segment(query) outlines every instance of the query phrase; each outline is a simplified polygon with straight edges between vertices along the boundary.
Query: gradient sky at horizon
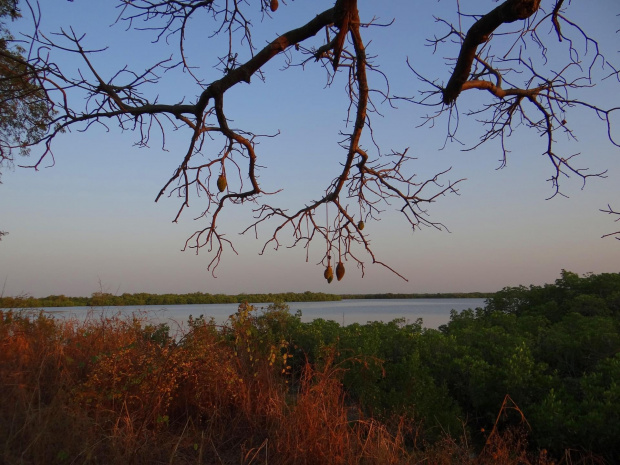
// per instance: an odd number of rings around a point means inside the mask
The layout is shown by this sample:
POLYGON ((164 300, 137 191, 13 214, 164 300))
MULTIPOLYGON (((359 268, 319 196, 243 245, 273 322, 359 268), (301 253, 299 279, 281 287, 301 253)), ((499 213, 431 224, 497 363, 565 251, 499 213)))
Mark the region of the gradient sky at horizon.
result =
MULTIPOLYGON (((591 113, 571 112, 569 122, 579 140, 572 143, 558 133, 557 148, 567 155, 582 153, 576 165, 589 167, 592 172, 608 170, 606 179, 590 179, 583 190, 580 178, 563 179, 562 189, 568 198, 557 196, 550 200, 552 167, 544 155, 544 139, 521 127, 510 140, 508 166, 498 170, 501 151, 495 142, 470 152, 461 149, 475 144, 483 129, 471 118, 463 118, 459 134, 465 144, 445 143, 445 121, 433 128, 419 127, 426 109, 402 102, 395 108, 381 103, 382 116, 372 115, 374 136, 384 151, 409 149, 416 158, 408 167, 422 179, 451 167, 444 181, 468 178, 460 185, 459 196, 445 196, 429 207, 430 220, 445 223, 451 233, 429 229, 413 232, 399 213, 387 209, 379 221, 366 224, 376 256, 410 280, 406 282, 360 253, 367 265, 364 278, 350 261, 343 281, 326 284, 320 264, 324 243, 312 244, 308 263, 303 248, 261 251, 271 229, 259 228, 259 237, 238 235, 252 220, 251 206, 225 208, 220 226, 233 241, 239 256, 227 248, 215 279, 206 268, 212 257, 204 248, 199 254, 180 251, 187 237, 205 224, 192 219, 200 214, 200 199, 193 198, 190 211, 176 224, 171 223, 180 204, 174 197, 154 204, 154 198, 180 161, 188 139, 186 130, 166 133, 167 152, 156 137, 149 148, 135 148, 136 134, 98 127, 59 136, 55 148, 55 165, 51 168, 3 170, 0 209, 0 229, 10 232, 0 243, 0 291, 5 295, 89 295, 95 291, 169 293, 203 292, 218 293, 313 291, 344 293, 497 291, 503 287, 554 282, 563 268, 578 273, 620 272, 620 242, 600 236, 620 229, 614 218, 598 211, 609 204, 620 210, 620 150, 608 141, 605 127, 591 113)), ((319 197, 336 173, 344 151, 338 147, 347 107, 344 72, 326 89, 324 73, 317 64, 280 71, 285 59, 279 58, 265 68, 266 81, 255 79, 226 93, 227 113, 236 126, 261 134, 281 134, 259 141, 262 187, 268 191, 285 190, 272 198, 275 205, 294 208, 319 197)), ((456 53, 456 46, 446 47, 434 56, 423 40, 443 31, 432 15, 454 17, 455 1, 427 2, 423 8, 399 0, 388 4, 359 0, 363 21, 377 15, 382 23, 395 19, 393 26, 363 30, 372 41, 367 49, 388 77, 394 95, 414 95, 424 87, 407 68, 406 59, 439 82, 447 82, 451 69, 441 57, 456 53)), ((137 69, 174 50, 152 42, 148 33, 126 32, 122 25, 111 26, 119 12, 101 2, 51 0, 41 3, 44 31, 72 25, 78 33, 86 32, 86 43, 93 48, 109 46, 109 50, 92 56, 97 65, 111 75, 113 68, 129 64, 137 69)), ((572 2, 566 13, 594 34, 611 61, 618 64, 617 35, 620 6, 613 0, 572 2)), ((299 26, 330 5, 330 1, 282 3, 272 20, 256 18, 255 44, 259 47, 278 33, 299 26)), ((212 41, 198 39, 203 32, 192 28, 190 58, 204 64, 206 80, 221 77, 209 52, 212 41)), ((167 77, 157 90, 163 102, 192 101, 198 92, 183 76, 177 81, 167 77)), ((620 106, 617 81, 607 80, 592 91, 589 100, 604 107, 620 106)), ((480 0, 468 3, 469 13, 487 12, 496 3, 480 0)), ((462 112, 486 96, 471 90, 459 105, 462 112)), ((38 155, 34 149, 30 159, 17 161, 31 163, 38 155)), ((620 134, 620 117, 616 117, 616 134, 620 134)))

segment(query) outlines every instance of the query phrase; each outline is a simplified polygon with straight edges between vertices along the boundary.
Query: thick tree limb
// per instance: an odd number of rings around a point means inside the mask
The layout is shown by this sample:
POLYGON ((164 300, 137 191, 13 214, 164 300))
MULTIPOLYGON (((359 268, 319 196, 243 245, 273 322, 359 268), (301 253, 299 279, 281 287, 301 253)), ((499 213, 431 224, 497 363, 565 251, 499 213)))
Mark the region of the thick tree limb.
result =
POLYGON ((204 111, 210 98, 222 93, 240 82, 250 82, 251 76, 264 66, 267 62, 290 46, 301 42, 315 35, 323 28, 332 23, 334 16, 334 8, 324 11, 302 27, 284 33, 265 47, 251 59, 244 64, 230 71, 226 76, 219 80, 212 83, 202 94, 197 102, 195 112, 198 117, 204 111))
MULTIPOLYGON (((39 142, 45 151, 34 168, 47 156, 52 158, 51 141, 65 129, 84 131, 97 124, 108 130, 111 121, 121 129, 137 132, 139 145, 148 147, 151 131, 161 132, 162 148, 170 147, 166 140, 169 132, 184 130, 186 147, 156 199, 166 195, 180 198, 175 223, 193 200, 201 196, 197 231, 186 240, 184 249, 205 250, 213 254, 207 268, 214 271, 227 247, 237 252, 220 225, 225 209, 252 202, 254 217, 244 232, 269 227, 262 250, 281 247, 286 229, 290 247, 303 246, 307 251, 317 239, 324 254, 318 263, 329 266, 333 257, 356 264, 364 275, 364 262, 356 253, 363 250, 370 259, 403 278, 398 272, 374 256, 365 224, 380 218, 384 208, 395 204, 414 231, 424 226, 447 231, 446 227, 428 216, 427 206, 448 194, 457 194, 460 180, 443 182, 450 167, 427 179, 417 179, 407 165, 414 160, 405 149, 384 151, 375 140, 370 118, 378 109, 371 97, 378 95, 391 101, 389 82, 365 48, 370 41, 362 32, 376 20, 361 24, 357 0, 332 0, 333 7, 318 14, 302 26, 278 35, 260 50, 252 45, 252 19, 245 10, 257 6, 264 20, 276 11, 270 2, 191 0, 119 0, 122 10, 119 20, 134 28, 136 22, 149 21, 142 29, 156 33, 156 41, 178 41, 178 49, 138 73, 125 66, 118 70, 100 69, 93 51, 83 47, 86 38, 67 28, 54 35, 33 34, 29 66, 45 71, 40 81, 46 93, 55 96, 54 108, 59 110, 39 142), (264 191, 259 178, 261 153, 257 138, 277 136, 253 134, 251 127, 236 128, 234 110, 224 104, 227 90, 265 76, 267 63, 282 55, 287 66, 321 66, 327 73, 327 85, 338 82, 345 85, 348 101, 343 111, 346 123, 335 151, 341 165, 315 198, 286 210, 264 191), (200 74, 204 68, 192 64, 183 44, 190 44, 189 24, 200 24, 203 29, 210 19, 214 22, 213 35, 221 35, 223 42, 214 41, 213 64, 222 75, 200 74), (190 75, 190 87, 181 102, 167 100, 157 86, 165 81, 164 74, 179 71, 190 75), (55 52, 75 54, 82 62, 72 76, 49 59, 55 52), (374 156, 362 145, 367 142, 377 147, 374 156), (386 87, 376 88, 373 72, 386 87)), ((448 138, 455 138, 459 112, 455 103, 463 90, 476 89, 486 91, 480 107, 466 112, 485 128, 479 144, 499 139, 505 162, 508 151, 504 142, 520 125, 543 137, 545 153, 555 168, 550 178, 557 194, 560 175, 601 176, 573 166, 573 157, 554 153, 554 135, 560 132, 574 138, 566 122, 568 109, 579 107, 595 113, 607 125, 609 138, 615 145, 611 130, 612 117, 620 108, 605 109, 568 95, 574 90, 590 87, 598 50, 585 74, 570 34, 576 27, 589 44, 597 44, 564 17, 563 0, 556 0, 553 12, 540 19, 521 22, 504 34, 494 33, 502 24, 528 19, 539 10, 541 0, 506 0, 487 14, 475 16, 467 34, 443 20, 451 29, 445 36, 430 42, 435 45, 457 36, 461 48, 446 88, 415 73, 433 89, 420 101, 406 99, 437 108, 436 114, 426 117, 431 126, 441 113, 448 115, 448 138), (547 51, 536 29, 545 19, 570 48, 567 64, 558 71, 542 66, 530 50, 539 50, 545 65, 547 51), (484 45, 493 34, 505 54, 484 45), (528 40, 538 46, 527 48, 528 40)))
POLYGON ((454 103, 463 89, 464 83, 468 80, 477 52, 478 46, 488 41, 491 34, 502 24, 526 19, 537 11, 540 5, 540 0, 507 0, 490 12, 481 17, 469 30, 466 35, 453 72, 443 92, 443 103, 448 105, 454 103))

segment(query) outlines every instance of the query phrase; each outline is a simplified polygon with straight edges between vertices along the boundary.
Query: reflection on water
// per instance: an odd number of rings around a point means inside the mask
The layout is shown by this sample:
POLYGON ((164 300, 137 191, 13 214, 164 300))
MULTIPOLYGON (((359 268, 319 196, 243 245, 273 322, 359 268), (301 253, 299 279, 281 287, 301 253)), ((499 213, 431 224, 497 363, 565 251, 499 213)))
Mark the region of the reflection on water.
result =
MULTIPOLYGON (((301 309, 303 322, 308 322, 318 318, 333 320, 345 325, 356 323, 364 324, 370 321, 388 322, 398 318, 404 318, 409 322, 415 322, 417 318, 422 318, 424 327, 435 328, 448 322, 451 309, 459 311, 470 308, 484 307, 484 299, 363 299, 323 302, 292 302, 288 304, 292 314, 301 309)), ((145 306, 109 307, 73 307, 49 308, 44 311, 57 317, 75 317, 82 320, 88 316, 113 315, 119 313, 126 315, 134 313, 146 314, 147 318, 154 323, 168 323, 174 326, 183 327, 190 315, 197 317, 203 314, 207 319, 212 317, 217 324, 222 324, 237 310, 238 304, 196 304, 194 305, 145 306)), ((269 306, 263 303, 254 305, 258 308, 269 306)))

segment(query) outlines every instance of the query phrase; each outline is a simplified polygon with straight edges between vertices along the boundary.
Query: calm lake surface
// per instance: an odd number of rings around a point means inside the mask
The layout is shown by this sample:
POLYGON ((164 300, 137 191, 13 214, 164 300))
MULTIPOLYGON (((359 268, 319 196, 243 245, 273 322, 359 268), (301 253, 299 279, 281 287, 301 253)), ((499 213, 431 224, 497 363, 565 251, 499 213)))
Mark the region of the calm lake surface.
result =
MULTIPOLYGON (((451 309, 459 311, 470 308, 484 307, 485 299, 465 298, 461 299, 361 299, 324 302, 288 302, 292 314, 301 309, 303 322, 308 322, 318 318, 335 321, 345 325, 356 323, 364 324, 370 321, 389 322, 399 317, 414 323, 417 318, 422 318, 424 327, 435 328, 448 322, 451 309)), ((213 317, 216 323, 223 324, 231 314, 235 313, 239 306, 235 304, 210 304, 151 306, 102 307, 72 307, 48 308, 44 311, 58 317, 75 317, 81 319, 103 315, 146 313, 147 319, 155 323, 169 323, 171 327, 183 327, 190 315, 197 317, 203 314, 207 319, 213 317)), ((268 303, 254 304, 258 309, 267 307, 268 303)))

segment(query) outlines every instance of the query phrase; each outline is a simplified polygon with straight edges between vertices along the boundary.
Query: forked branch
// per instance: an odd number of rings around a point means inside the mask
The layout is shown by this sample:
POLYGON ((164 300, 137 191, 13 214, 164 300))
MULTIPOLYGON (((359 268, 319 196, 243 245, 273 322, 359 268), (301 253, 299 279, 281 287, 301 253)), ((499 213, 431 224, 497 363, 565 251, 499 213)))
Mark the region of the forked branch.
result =
POLYGON ((594 63, 599 62, 616 77, 618 73, 599 51, 598 44, 581 29, 562 15, 563 0, 557 0, 552 12, 539 19, 535 18, 540 9, 541 0, 507 0, 491 11, 481 16, 472 16, 476 19, 466 33, 445 20, 439 18, 438 23, 448 26, 448 33, 428 42, 436 50, 450 38, 456 38, 455 42, 461 44, 453 71, 445 87, 424 76, 410 64, 410 69, 429 89, 422 92, 422 97, 399 97, 417 104, 437 108, 427 116, 424 124, 433 125, 444 114, 448 122, 447 140, 457 140, 459 110, 456 103, 461 93, 472 90, 485 91, 491 99, 483 100, 479 108, 467 111, 465 115, 476 118, 484 129, 479 141, 464 150, 473 150, 492 140, 498 140, 501 152, 501 168, 506 165, 509 149, 508 139, 523 125, 542 136, 546 142, 543 152, 549 160, 553 170, 549 179, 553 188, 552 196, 564 195, 561 190, 561 178, 576 176, 585 184, 589 177, 606 177, 606 170, 592 172, 576 164, 576 154, 562 155, 556 149, 556 135, 561 132, 570 139, 576 140, 574 129, 569 125, 570 113, 578 109, 591 113, 605 124, 609 141, 616 147, 620 147, 620 139, 614 135, 612 122, 620 107, 616 106, 606 107, 582 100, 580 90, 594 86, 594 63), (538 32, 545 24, 549 23, 560 39, 569 43, 566 64, 558 71, 547 70, 548 47, 538 32), (585 40, 585 50, 580 54, 575 47, 576 41, 566 36, 562 29, 563 22, 585 40), (529 39, 541 52, 540 60, 526 53, 529 39), (584 67, 580 57, 587 56, 589 44, 595 52, 590 54, 590 62, 584 67), (511 30, 505 30, 505 24, 516 23, 511 30))

